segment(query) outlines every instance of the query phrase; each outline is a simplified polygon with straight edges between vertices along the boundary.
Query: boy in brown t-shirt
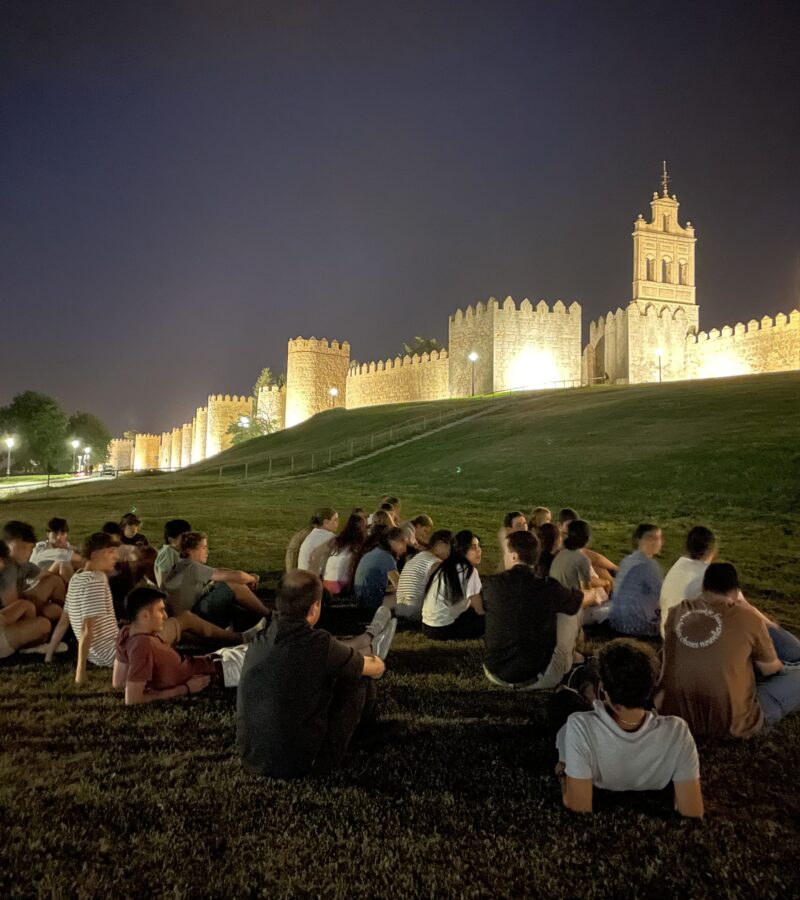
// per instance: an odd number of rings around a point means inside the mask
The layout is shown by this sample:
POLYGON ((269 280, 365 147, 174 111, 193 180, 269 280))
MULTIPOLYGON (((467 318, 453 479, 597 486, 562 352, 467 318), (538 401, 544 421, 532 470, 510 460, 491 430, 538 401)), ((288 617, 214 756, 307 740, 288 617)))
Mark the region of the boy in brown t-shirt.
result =
POLYGON ((730 563, 712 563, 706 570, 701 598, 683 601, 670 611, 665 628, 664 661, 656 705, 662 714, 679 716, 687 720, 693 735, 720 738, 747 738, 770 726, 783 716, 800 707, 800 668, 790 666, 786 671, 777 656, 763 616, 740 597, 738 578, 735 568, 730 563), (754 666, 763 680, 756 683, 754 666))

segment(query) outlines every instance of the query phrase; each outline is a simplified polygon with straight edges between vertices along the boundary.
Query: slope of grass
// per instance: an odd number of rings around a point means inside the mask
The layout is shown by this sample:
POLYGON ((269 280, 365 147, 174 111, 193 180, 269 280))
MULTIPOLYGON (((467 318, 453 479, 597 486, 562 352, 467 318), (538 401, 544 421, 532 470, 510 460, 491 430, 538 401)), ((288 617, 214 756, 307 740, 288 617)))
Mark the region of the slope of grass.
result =
MULTIPOLYGON (((800 716, 749 743, 702 745, 701 764, 709 815, 703 824, 677 821, 664 797, 601 798, 595 818, 569 817, 560 806, 544 697, 511 696, 490 687, 481 675, 479 643, 437 648, 414 632, 397 637, 380 690, 383 715, 403 725, 398 740, 374 753, 355 750, 347 770, 320 783, 285 784, 254 778, 241 769, 234 750, 233 698, 223 692, 131 711, 111 691, 109 673, 93 670, 88 690, 75 690, 67 661, 46 669, 28 659, 0 668, 0 710, 5 738, 0 756, 0 893, 21 896, 476 896, 792 896, 798 894, 798 782, 791 774, 800 749, 800 716)), ((317 504, 371 506, 385 490, 399 493, 406 513, 429 512, 439 526, 475 528, 485 539, 484 572, 494 569, 498 555, 494 540, 501 514, 514 507, 573 505, 594 524, 596 546, 617 557, 626 551, 631 527, 641 519, 655 519, 666 529, 665 567, 677 556, 688 526, 704 521, 720 532, 723 556, 737 563, 751 597, 800 632, 798 557, 800 463, 799 374, 709 382, 545 393, 489 402, 488 414, 333 472, 276 483, 230 479, 220 483, 201 474, 130 478, 16 498, 2 504, 4 515, 43 524, 52 513, 69 516, 76 539, 134 505, 145 518, 144 531, 156 539, 165 518, 181 514, 211 533, 212 561, 255 569, 275 583, 287 538, 317 504)), ((403 421, 406 411, 386 407, 328 415, 225 455, 226 462, 246 452, 256 468, 270 454, 315 446, 403 421)))

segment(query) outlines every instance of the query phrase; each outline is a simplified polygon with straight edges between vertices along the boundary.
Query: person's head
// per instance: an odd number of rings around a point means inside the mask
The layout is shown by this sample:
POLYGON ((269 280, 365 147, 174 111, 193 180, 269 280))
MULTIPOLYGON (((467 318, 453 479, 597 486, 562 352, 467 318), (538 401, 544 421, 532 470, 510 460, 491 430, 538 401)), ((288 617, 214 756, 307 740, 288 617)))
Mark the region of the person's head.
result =
POLYGON ((395 516, 399 518, 401 505, 399 498, 392 496, 386 496, 382 498, 382 504, 388 504, 391 508, 395 516))
POLYGON ((417 544, 421 547, 426 547, 429 543, 433 529, 433 520, 427 515, 421 514, 411 520, 411 524, 414 526, 417 544))
POLYGON ((371 524, 373 528, 380 527, 390 528, 395 527, 393 516, 385 510, 381 509, 372 514, 372 522, 371 524))
POLYGON ((361 517, 366 520, 367 514, 363 507, 357 507, 352 510, 351 515, 357 515, 361 517))
POLYGON ((539 552, 539 541, 534 533, 527 531, 518 531, 510 533, 507 537, 503 555, 504 567, 510 569, 517 565, 535 566, 538 560, 539 552))
POLYGON ((394 507, 391 503, 386 502, 381 505, 380 510, 386 513, 389 517, 392 523, 396 525, 398 521, 394 507))
POLYGON ((322 582, 316 574, 303 570, 297 569, 289 572, 284 576, 277 594, 276 607, 280 617, 290 619, 306 619, 312 626, 319 620, 323 590, 322 582))
POLYGON ((462 530, 455 535, 453 550, 430 575, 426 587, 426 591, 436 584, 436 590, 442 592, 446 604, 453 605, 463 599, 465 586, 474 569, 474 565, 468 557, 472 550, 476 537, 470 530, 462 530))
POLYGON ((419 549, 419 545, 417 541, 415 526, 409 521, 401 524, 399 527, 403 534, 406 540, 407 546, 409 548, 419 549))
POLYGON ((544 553, 555 554, 561 546, 562 538, 559 527, 555 523, 547 522, 538 527, 537 535, 540 542, 540 553, 544 553))
POLYGON ((690 559, 710 562, 713 560, 716 554, 716 540, 712 531, 704 526, 695 526, 688 532, 686 543, 686 552, 690 559))
POLYGON ((180 540, 180 556, 204 564, 207 562, 209 550, 208 541, 208 537, 206 533, 197 531, 192 531, 182 534, 180 540))
POLYGON ((539 506, 532 511, 529 524, 531 528, 539 528, 543 525, 551 522, 552 516, 551 511, 547 508, 539 506))
POLYGON ((329 507, 323 507, 316 509, 311 519, 313 527, 324 529, 334 534, 338 531, 339 519, 338 512, 334 509, 329 507))
POLYGON ((632 709, 648 708, 657 682, 658 665, 656 655, 648 645, 628 638, 618 638, 607 643, 599 652, 599 671, 602 688, 612 705, 632 709))
POLYGON ((478 535, 469 530, 465 529, 456 533, 455 538, 455 544, 456 554, 463 556, 472 566, 476 568, 480 565, 482 558, 482 549, 480 539, 478 535))
POLYGON ((129 539, 135 537, 139 532, 142 520, 139 516, 132 512, 128 512, 122 516, 119 523, 123 531, 124 536, 129 539))
POLYGON ((737 571, 731 563, 723 562, 714 562, 709 565, 705 571, 703 581, 703 590, 712 593, 734 597, 738 596, 740 589, 737 571))
POLYGON ((454 537, 451 531, 445 529, 441 529, 436 531, 430 536, 429 549, 431 553, 441 560, 447 559, 450 555, 454 548, 454 537))
POLYGON ((642 523, 634 530, 633 537, 633 548, 639 550, 647 556, 650 557, 656 556, 661 550, 663 543, 662 531, 660 527, 651 523, 642 523))
POLYGON ((353 512, 349 517, 344 527, 334 540, 334 548, 339 551, 348 550, 358 553, 366 540, 367 530, 366 520, 363 516, 353 512))
POLYGON ((191 531, 191 525, 187 520, 181 519, 171 519, 166 522, 164 526, 164 544, 177 548, 180 542, 180 538, 183 534, 191 531))
POLYGON ((558 524, 562 534, 562 537, 566 535, 567 529, 569 522, 573 521, 579 518, 578 514, 573 508, 563 508, 559 510, 558 519, 558 524))
POLYGON ((591 538, 591 530, 588 522, 580 519, 576 519, 569 522, 567 526, 566 535, 563 541, 565 548, 571 550, 579 550, 587 546, 591 538))
POLYGON ((2 536, 8 546, 11 558, 18 563, 25 563, 29 561, 37 540, 34 530, 29 524, 16 520, 10 520, 4 527, 2 536))
POLYGON ((512 511, 505 514, 503 521, 503 525, 507 532, 522 531, 527 531, 528 527, 527 519, 523 513, 519 511, 512 511))
POLYGON ((108 573, 114 570, 117 562, 119 544, 115 537, 105 532, 95 532, 85 540, 83 548, 83 556, 87 562, 87 568, 91 571, 98 571, 108 573))
POLYGON ((116 539, 116 543, 119 544, 123 536, 123 530, 119 523, 112 521, 108 521, 102 526, 101 530, 102 532, 110 535, 116 539))
POLYGON ((397 559, 405 555, 407 551, 407 542, 406 537, 402 529, 397 527, 391 527, 382 531, 379 538, 379 545, 385 550, 389 552, 397 559))
POLYGON ((53 547, 63 549, 67 547, 70 527, 66 518, 54 517, 47 522, 47 535, 49 544, 53 547))
POLYGON ((167 618, 165 602, 167 595, 161 591, 151 587, 139 587, 132 590, 125 599, 125 615, 127 620, 136 627, 137 632, 154 633, 160 632, 167 618))

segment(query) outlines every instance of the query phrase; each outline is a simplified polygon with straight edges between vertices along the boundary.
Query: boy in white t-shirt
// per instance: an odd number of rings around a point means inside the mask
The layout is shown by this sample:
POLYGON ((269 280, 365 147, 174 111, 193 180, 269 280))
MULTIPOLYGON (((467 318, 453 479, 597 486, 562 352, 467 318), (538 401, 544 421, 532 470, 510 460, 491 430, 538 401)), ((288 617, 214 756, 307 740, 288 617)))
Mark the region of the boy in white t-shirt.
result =
POLYGON ((686 543, 686 553, 675 562, 665 577, 661 589, 659 602, 661 622, 661 633, 663 638, 665 624, 670 610, 684 600, 693 600, 701 595, 704 574, 709 564, 716 558, 717 552, 716 538, 711 530, 703 526, 695 526, 688 533, 686 543))
POLYGON ((648 709, 656 685, 657 663, 653 650, 639 642, 624 638, 612 641, 600 650, 599 661, 602 700, 596 700, 592 711, 573 713, 555 738, 560 758, 556 772, 562 779, 563 803, 569 809, 576 812, 593 812, 593 787, 614 791, 661 790, 672 782, 675 792, 675 807, 682 816, 703 817, 704 810, 699 775, 699 762, 694 740, 685 721, 675 716, 660 716, 648 709))

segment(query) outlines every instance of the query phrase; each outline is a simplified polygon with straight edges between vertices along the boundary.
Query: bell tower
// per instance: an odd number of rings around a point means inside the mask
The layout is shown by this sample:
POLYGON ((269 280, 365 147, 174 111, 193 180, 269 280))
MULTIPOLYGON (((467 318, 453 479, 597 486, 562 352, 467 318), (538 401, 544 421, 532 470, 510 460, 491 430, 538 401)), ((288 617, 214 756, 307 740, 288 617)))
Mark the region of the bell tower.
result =
POLYGON ((695 305, 695 250, 696 240, 691 222, 682 227, 678 221, 679 204, 675 195, 670 196, 668 189, 670 178, 667 173, 666 162, 663 162, 661 194, 654 192, 651 204, 651 221, 647 222, 640 213, 634 225, 633 240, 633 269, 632 300, 645 306, 651 302, 660 308, 665 302, 686 305, 695 305))

